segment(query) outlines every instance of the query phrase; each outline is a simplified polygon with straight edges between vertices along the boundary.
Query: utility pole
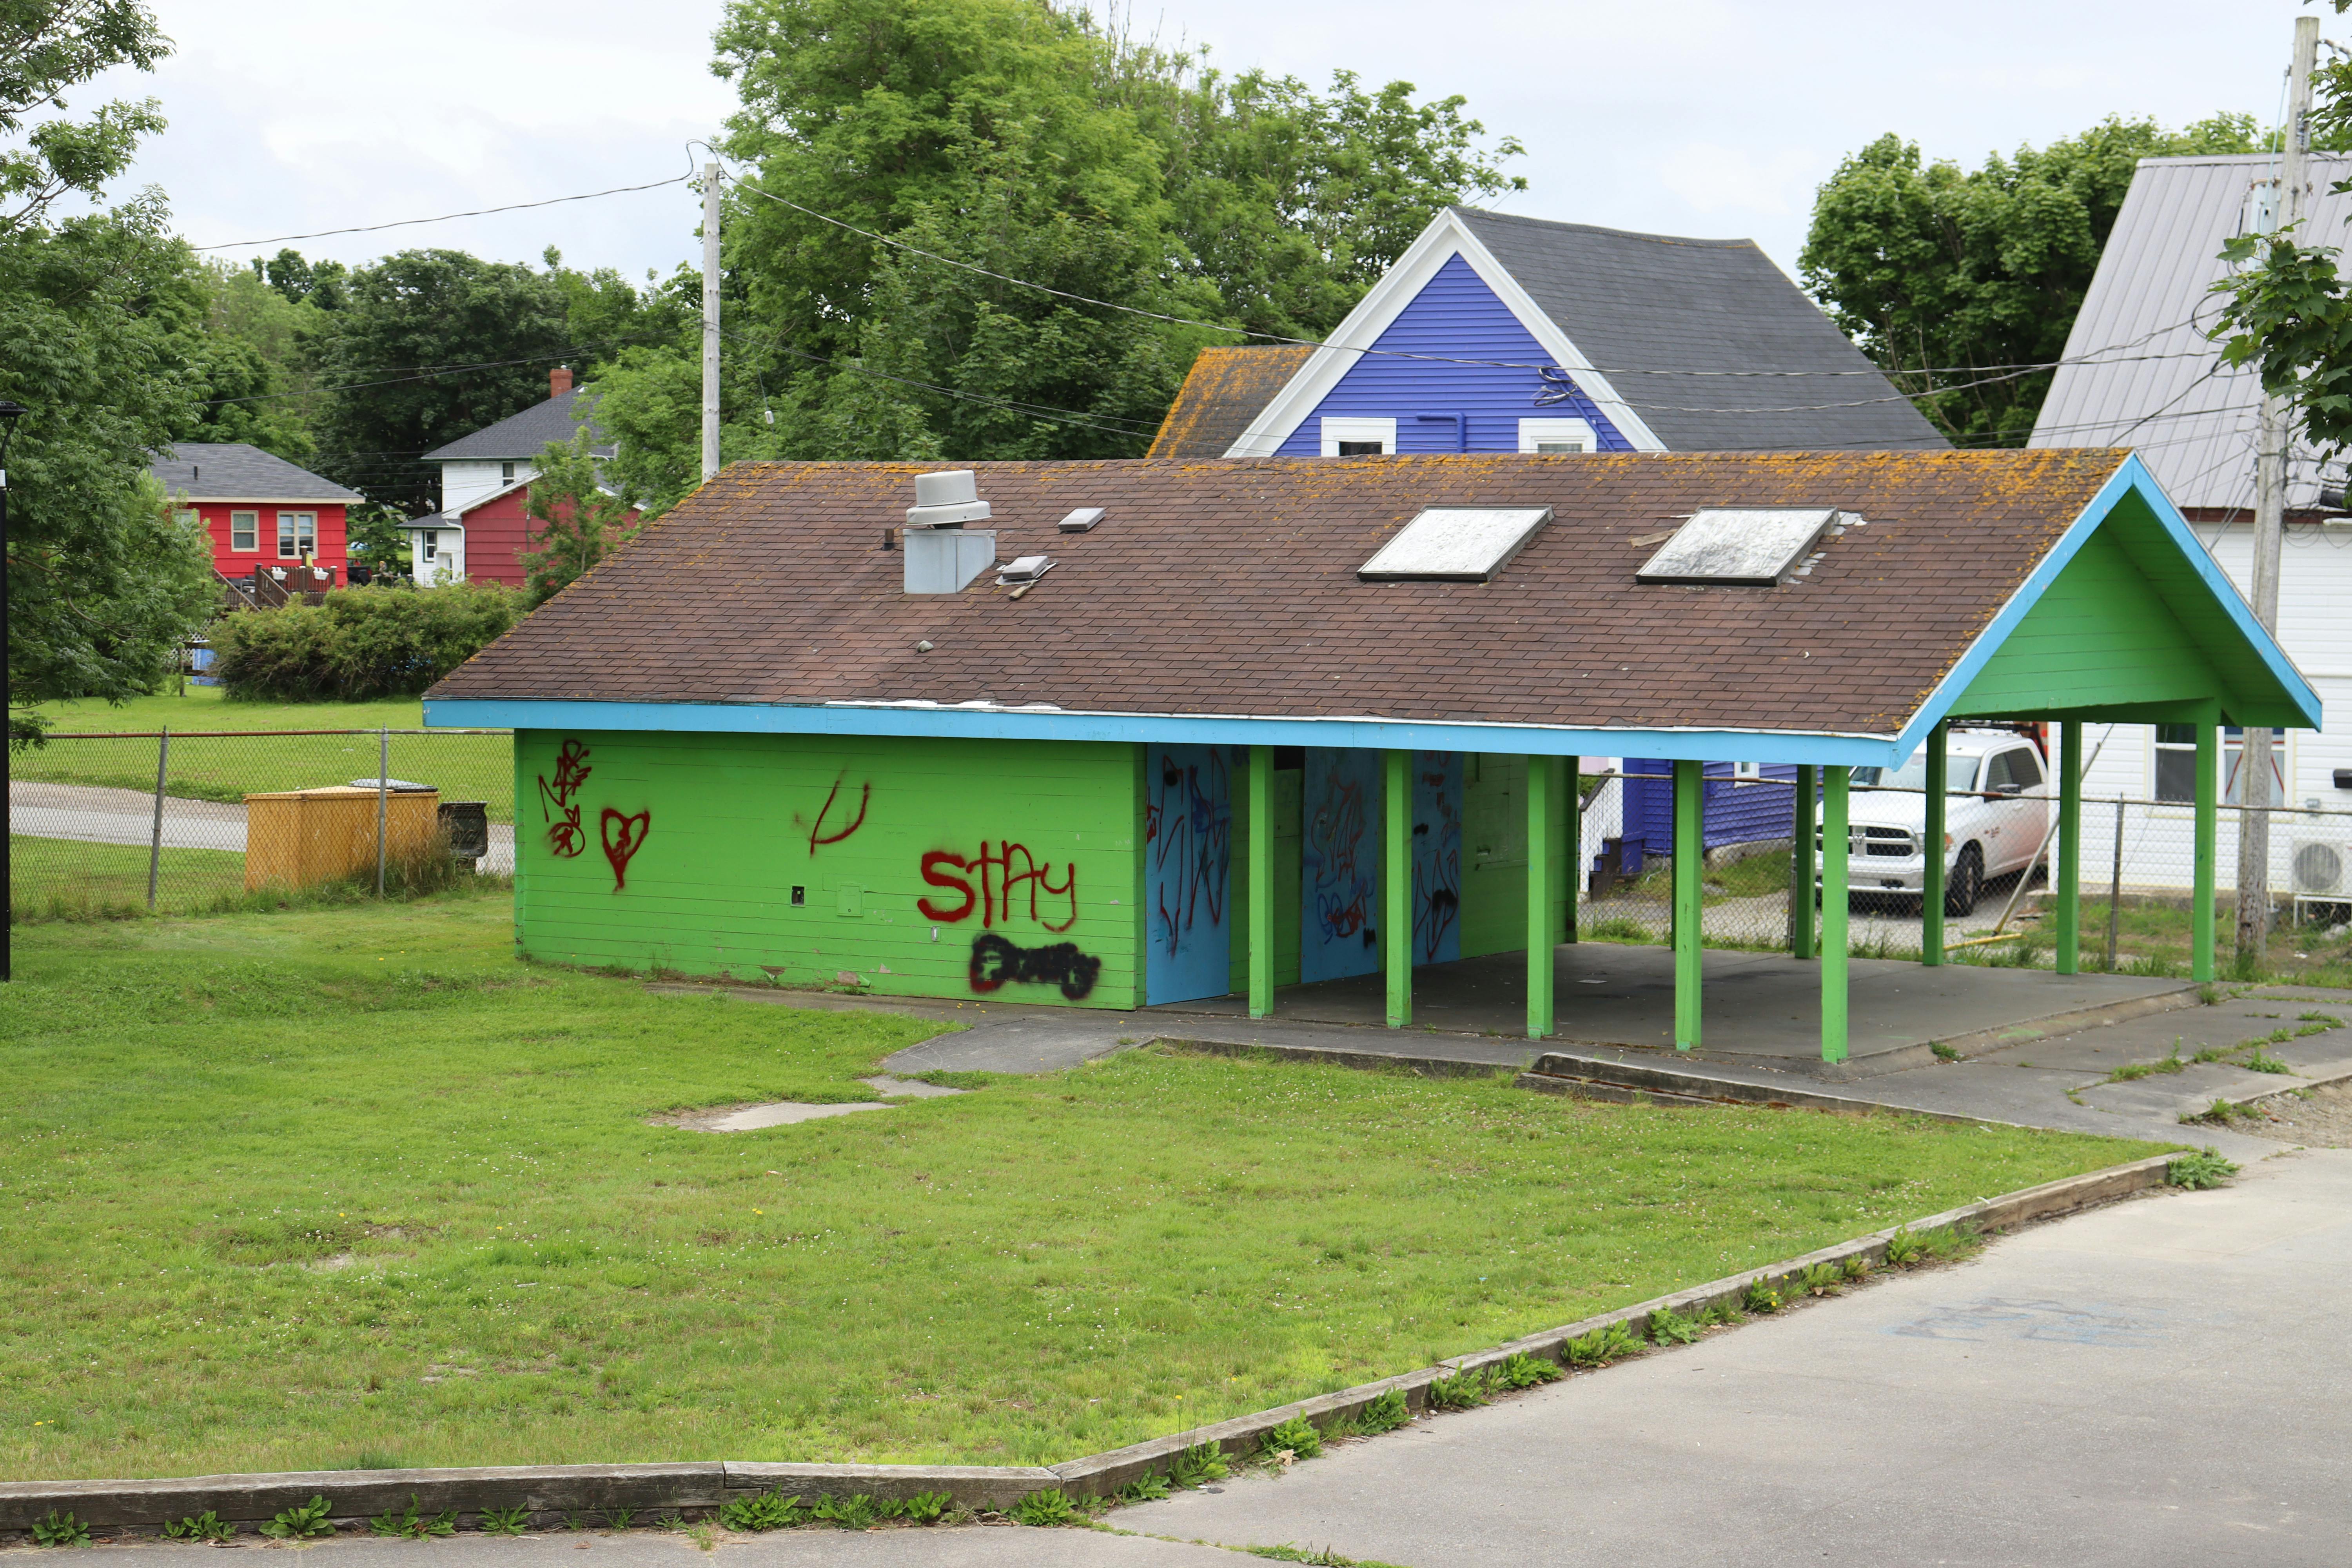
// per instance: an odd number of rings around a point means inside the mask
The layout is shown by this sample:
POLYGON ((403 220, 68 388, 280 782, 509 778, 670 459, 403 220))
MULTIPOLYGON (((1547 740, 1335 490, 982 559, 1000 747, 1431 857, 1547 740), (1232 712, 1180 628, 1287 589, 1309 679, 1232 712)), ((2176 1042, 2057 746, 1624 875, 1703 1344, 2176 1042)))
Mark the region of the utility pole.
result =
POLYGON ((720 354, 719 304, 721 192, 719 163, 710 161, 703 165, 702 393, 702 480, 714 479, 719 470, 719 374, 720 354))
MULTIPOLYGON (((2237 955, 2242 972, 2257 972, 2263 963, 2271 910, 2269 878, 2273 735, 2269 728, 2248 726, 2243 731, 2240 766, 2241 794, 2237 887, 2237 955)), ((2252 607, 2266 632, 2276 633, 2284 511, 2289 408, 2284 397, 2265 396, 2262 405, 2257 450, 2257 498, 2252 567, 2252 607)), ((2291 231, 2305 215, 2311 88, 2318 38, 2318 17, 2296 17, 2282 154, 2277 226, 2291 231)))

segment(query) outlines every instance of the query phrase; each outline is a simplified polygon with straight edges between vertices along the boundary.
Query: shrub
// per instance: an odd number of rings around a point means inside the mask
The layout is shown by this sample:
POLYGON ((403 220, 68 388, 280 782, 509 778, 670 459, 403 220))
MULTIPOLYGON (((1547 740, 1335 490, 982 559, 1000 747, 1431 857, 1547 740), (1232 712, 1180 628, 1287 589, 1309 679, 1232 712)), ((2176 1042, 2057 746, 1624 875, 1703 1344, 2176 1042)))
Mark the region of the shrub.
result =
POLYGON ((332 592, 318 605, 297 605, 230 616, 214 625, 215 671, 233 699, 265 700, 360 700, 418 694, 513 626, 522 613, 521 595, 495 584, 468 584, 422 589, 374 585, 332 592))

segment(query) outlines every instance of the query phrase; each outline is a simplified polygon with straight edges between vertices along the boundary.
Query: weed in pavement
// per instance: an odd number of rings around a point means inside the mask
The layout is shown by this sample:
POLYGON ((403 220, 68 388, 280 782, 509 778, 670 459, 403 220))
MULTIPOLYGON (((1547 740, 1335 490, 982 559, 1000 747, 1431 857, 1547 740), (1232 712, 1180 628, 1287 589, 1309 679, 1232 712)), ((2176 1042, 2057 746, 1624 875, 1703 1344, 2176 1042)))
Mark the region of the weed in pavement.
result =
POLYGON ((1262 1450, 1277 1455, 1287 1451, 1294 1459, 1309 1459, 1319 1457, 1322 1451, 1322 1436, 1315 1426, 1302 1416, 1293 1416, 1267 1431, 1260 1440, 1262 1450))
POLYGON ((1472 1408, 1488 1403, 1488 1384, 1484 1372, 1472 1371, 1433 1380, 1427 1385, 1426 1397, 1432 1408, 1455 1410, 1472 1408))
POLYGON ((1165 1500, 1172 1494, 1167 1477, 1157 1472, 1148 1472, 1117 1489, 1116 1498, 1122 1503, 1131 1504, 1165 1500))
POLYGON ((70 1546, 86 1548, 90 1545, 88 1526, 68 1510, 61 1513, 52 1509, 44 1518, 34 1522, 32 1535, 35 1544, 43 1547, 70 1546))
POLYGON ((1058 1489, 1049 1489, 1028 1494, 1011 1509, 1011 1516, 1021 1525, 1034 1527, 1055 1527, 1077 1522, 1082 1516, 1074 1501, 1058 1489))
POLYGON ((2219 1153, 2218 1150, 2209 1146, 2202 1150, 2176 1155, 2167 1166, 2167 1177, 2170 1184, 2192 1190, 2207 1189, 2222 1185, 2241 1168, 2219 1153))
POLYGON ((1777 1312, 1782 1304, 1780 1292, 1770 1286, 1763 1277, 1759 1276, 1749 1283, 1743 1292, 1741 1301, 1744 1310, 1751 1313, 1767 1314, 1777 1312))
POLYGON ((1495 1377, 1501 1387, 1511 1390, 1521 1390, 1555 1381, 1563 1375, 1561 1366, 1554 1361, 1522 1352, 1514 1353, 1493 1369, 1495 1377))
POLYGON ((1212 1442, 1180 1450, 1171 1462, 1168 1479, 1176 1486, 1184 1489, 1194 1489, 1228 1477, 1229 1468, 1221 1447, 1212 1442))
POLYGON ((517 1536, 525 1533, 531 1512, 527 1506, 517 1506, 507 1510, 485 1510, 478 1516, 478 1524, 480 1531, 485 1534, 517 1536))
POLYGON ((1705 1325, 1701 1319, 1679 1315, 1668 1307, 1654 1310, 1649 1318, 1646 1330, 1653 1343, 1660 1347, 1693 1343, 1702 1337, 1705 1325))
POLYGON ((1392 1388, 1384 1391, 1367 1403, 1354 1420, 1358 1429, 1370 1436, 1396 1429, 1409 1424, 1412 1418, 1408 1400, 1402 1390, 1392 1388))
POLYGON ((778 1488, 754 1496, 734 1500, 723 1504, 719 1511, 719 1522, 728 1530, 743 1532, 760 1532, 796 1525, 802 1521, 803 1514, 797 1498, 784 1493, 778 1488))
POLYGON ((1562 1343, 1563 1357, 1569 1365, 1576 1367, 1598 1367, 1636 1352, 1643 1347, 1629 1322, 1622 1321, 1607 1324, 1562 1343))
POLYGON ((333 1535, 335 1531, 329 1516, 330 1505, 322 1496, 315 1495, 309 1502, 281 1510, 259 1528, 262 1534, 278 1539, 297 1541, 333 1535))
POLYGON ((235 1528, 232 1523, 220 1520, 215 1510, 209 1510, 201 1514, 189 1516, 163 1524, 164 1538, 210 1543, 227 1541, 234 1536, 235 1528))
POLYGON ((417 1494, 413 1492, 404 1510, 389 1510, 370 1519, 373 1534, 381 1537, 419 1539, 454 1534, 456 1527, 455 1510, 445 1510, 436 1514, 427 1514, 421 1510, 417 1494))

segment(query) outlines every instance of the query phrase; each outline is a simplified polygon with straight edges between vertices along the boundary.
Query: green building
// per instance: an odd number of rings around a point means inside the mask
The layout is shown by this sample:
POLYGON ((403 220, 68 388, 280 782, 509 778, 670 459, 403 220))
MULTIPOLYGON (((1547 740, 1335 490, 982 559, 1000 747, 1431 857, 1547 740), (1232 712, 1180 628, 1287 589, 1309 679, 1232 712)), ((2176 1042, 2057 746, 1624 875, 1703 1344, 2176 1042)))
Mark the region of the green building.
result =
MULTIPOLYGON (((1130 1007, 1240 992, 1264 1015, 1282 984, 1383 973, 1391 1025, 1409 1021, 1414 967, 1527 950, 1530 1035, 1552 1031, 1551 948, 1571 939, 1576 758, 1633 755, 1674 761, 1678 832, 1696 843, 1705 760, 1795 764, 1800 815, 1820 803, 1822 913, 1796 947, 1822 966, 1824 1054, 1843 1056, 1848 773, 1928 755, 1930 842, 1941 832, 1940 740, 1948 721, 2043 721, 2059 726, 2062 821, 2078 810, 2084 721, 2187 723, 2200 736, 2196 963, 2210 976, 2218 725, 2317 726, 2318 701, 2133 456, 2119 450, 1535 456, 995 463, 951 475, 865 463, 736 465, 427 694, 427 722, 516 730, 519 943, 536 959, 894 993, 1130 1007)), ((1700 1038, 1698 857, 1675 858, 1678 1039, 1700 1038)), ((2076 963, 2074 833, 2062 834, 2058 963, 2076 963)), ((1926 962, 1942 959, 1940 889, 1929 890, 1926 962)))

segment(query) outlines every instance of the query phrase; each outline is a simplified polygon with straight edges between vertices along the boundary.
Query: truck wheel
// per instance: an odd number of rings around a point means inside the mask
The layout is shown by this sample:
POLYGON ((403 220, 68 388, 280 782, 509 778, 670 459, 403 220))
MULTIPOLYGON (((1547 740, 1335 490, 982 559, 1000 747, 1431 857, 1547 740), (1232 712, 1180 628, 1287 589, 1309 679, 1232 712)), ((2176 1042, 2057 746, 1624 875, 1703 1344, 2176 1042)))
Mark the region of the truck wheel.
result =
POLYGON ((1981 853, 1978 846, 1972 843, 1962 849, 1948 879, 1945 900, 1945 912, 1948 917, 1966 917, 1973 912, 1980 897, 1982 886, 1981 853))

